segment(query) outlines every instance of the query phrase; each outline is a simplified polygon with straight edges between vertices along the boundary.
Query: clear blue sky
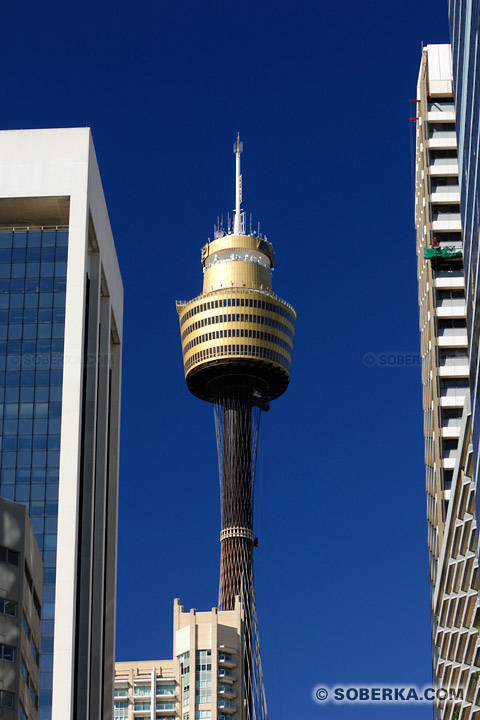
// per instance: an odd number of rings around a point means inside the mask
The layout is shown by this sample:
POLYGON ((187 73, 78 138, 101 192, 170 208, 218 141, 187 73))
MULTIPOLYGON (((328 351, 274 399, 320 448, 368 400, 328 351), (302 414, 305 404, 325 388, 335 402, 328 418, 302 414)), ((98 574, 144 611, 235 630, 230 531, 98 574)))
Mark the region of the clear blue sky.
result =
POLYGON ((420 371, 416 369, 366 367, 365 352, 417 353, 419 347, 411 150, 413 104, 422 43, 448 42, 447 0, 339 2, 148 2, 10 3, 2 9, 1 70, 1 128, 91 126, 125 285, 124 359, 120 488, 117 659, 158 659, 172 656, 172 599, 178 595, 186 606, 206 610, 217 603, 220 518, 213 409, 190 395, 184 385, 175 299, 190 299, 201 290, 200 252, 218 214, 232 209, 234 185, 232 143, 238 129, 243 137, 244 203, 276 248, 275 292, 296 306, 298 320, 291 386, 262 419, 257 516, 256 584, 267 697, 271 719, 431 718, 429 707, 319 707, 310 700, 311 688, 318 683, 429 683, 431 667, 420 371))

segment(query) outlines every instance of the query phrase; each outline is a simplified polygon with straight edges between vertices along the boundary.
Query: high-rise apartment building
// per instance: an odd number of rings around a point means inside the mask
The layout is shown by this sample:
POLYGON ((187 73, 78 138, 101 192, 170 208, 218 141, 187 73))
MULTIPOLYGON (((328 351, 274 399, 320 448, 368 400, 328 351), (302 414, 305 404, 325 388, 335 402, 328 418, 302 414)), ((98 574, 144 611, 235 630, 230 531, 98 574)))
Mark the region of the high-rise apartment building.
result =
POLYGON ((39 720, 108 720, 112 712, 115 606, 119 412, 123 295, 122 284, 90 129, 0 131, 0 399, 3 416, 0 432, 2 442, 0 496, 23 504, 27 508, 44 563, 39 702, 39 720))
POLYGON ((0 683, 0 717, 4 720, 37 720, 40 682, 39 656, 41 628, 43 564, 27 510, 23 505, 0 498, 0 683))
POLYGON ((243 646, 245 639, 245 613, 238 597, 233 610, 214 609, 208 612, 184 611, 178 600, 174 600, 174 637, 173 660, 149 662, 117 662, 115 668, 114 720, 134 720, 141 717, 151 720, 228 720, 232 718, 243 720, 247 717, 244 705, 243 683, 244 669, 243 646))
POLYGON ((463 264, 463 248, 451 56, 450 45, 429 45, 423 49, 417 88, 415 220, 417 237, 417 257, 421 342, 429 555, 432 623, 433 679, 435 686, 452 691, 451 699, 435 704, 435 719, 462 720, 480 717, 479 665, 480 661, 477 532, 475 513, 476 496, 474 480, 468 379, 469 367, 463 264))

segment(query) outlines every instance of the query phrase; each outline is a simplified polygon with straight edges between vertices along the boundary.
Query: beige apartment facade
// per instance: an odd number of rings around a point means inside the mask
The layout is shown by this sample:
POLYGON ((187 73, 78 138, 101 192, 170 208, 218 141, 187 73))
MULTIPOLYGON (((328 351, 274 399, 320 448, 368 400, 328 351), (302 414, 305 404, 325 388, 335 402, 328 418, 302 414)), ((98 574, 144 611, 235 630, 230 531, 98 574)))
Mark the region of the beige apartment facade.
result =
POLYGON ((472 459, 468 378, 469 370, 462 235, 451 52, 449 45, 428 45, 423 49, 416 94, 416 162, 415 215, 422 368, 430 587, 431 591, 433 680, 435 687, 449 689, 455 698, 435 705, 434 717, 439 720, 468 720, 480 717, 480 667, 477 530, 475 518, 475 490, 472 480, 472 459))
POLYGON ((115 669, 114 720, 133 720, 139 718, 177 720, 225 720, 232 718, 243 720, 246 716, 242 686, 243 668, 242 644, 244 633, 244 620, 242 606, 238 598, 233 611, 220 611, 215 607, 210 612, 184 611, 178 600, 174 600, 174 626, 173 659, 163 661, 117 662, 115 669))
POLYGON ((23 505, 0 498, 0 717, 4 720, 37 720, 40 682, 40 657, 43 563, 27 510, 23 505))

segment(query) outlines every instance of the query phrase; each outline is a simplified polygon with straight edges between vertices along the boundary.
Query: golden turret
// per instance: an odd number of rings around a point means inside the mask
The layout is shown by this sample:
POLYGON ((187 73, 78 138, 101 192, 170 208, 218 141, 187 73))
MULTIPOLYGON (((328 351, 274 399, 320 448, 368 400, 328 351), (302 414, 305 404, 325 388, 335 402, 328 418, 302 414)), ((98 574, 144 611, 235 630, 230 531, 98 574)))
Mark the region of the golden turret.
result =
POLYGON ((245 233, 243 214, 240 209, 241 195, 241 177, 239 173, 239 143, 234 148, 237 155, 237 200, 233 233, 217 232, 215 239, 202 247, 202 262, 204 270, 203 293, 189 302, 177 302, 179 317, 186 384, 193 394, 202 399, 213 401, 215 381, 218 377, 239 376, 257 381, 259 391, 266 402, 284 393, 289 382, 296 317, 295 309, 272 293, 272 270, 274 262, 274 252, 272 244, 258 235, 245 233))

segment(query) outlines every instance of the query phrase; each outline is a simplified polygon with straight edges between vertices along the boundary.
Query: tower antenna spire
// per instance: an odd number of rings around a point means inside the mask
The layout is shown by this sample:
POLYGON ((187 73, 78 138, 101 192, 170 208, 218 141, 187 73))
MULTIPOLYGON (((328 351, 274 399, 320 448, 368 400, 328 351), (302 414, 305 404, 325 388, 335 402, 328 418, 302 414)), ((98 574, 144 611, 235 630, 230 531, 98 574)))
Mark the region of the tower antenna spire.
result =
POLYGON ((235 194, 234 226, 233 230, 233 234, 236 235, 244 234, 243 214, 241 210, 242 196, 242 176, 240 170, 240 156, 243 150, 243 143, 241 142, 239 133, 237 133, 237 138, 233 146, 233 150, 236 157, 236 171, 235 194))

